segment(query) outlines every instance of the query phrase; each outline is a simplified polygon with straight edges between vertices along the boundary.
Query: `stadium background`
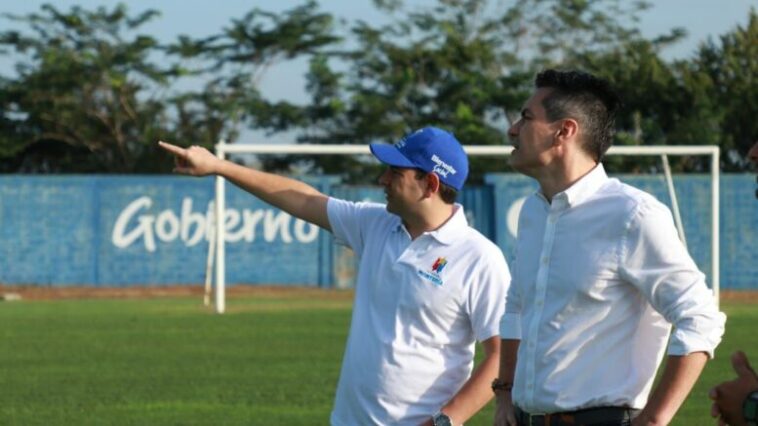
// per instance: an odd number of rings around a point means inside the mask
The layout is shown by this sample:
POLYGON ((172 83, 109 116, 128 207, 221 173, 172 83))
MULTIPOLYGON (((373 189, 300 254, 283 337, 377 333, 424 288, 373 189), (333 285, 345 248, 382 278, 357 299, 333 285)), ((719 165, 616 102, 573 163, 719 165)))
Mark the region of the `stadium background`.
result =
MULTIPOLYGON (((50 287, 90 286, 95 287, 168 286, 201 284, 204 280, 208 241, 212 220, 213 180, 165 176, 7 176, 0 176, 0 284, 50 287)), ((330 235, 269 206, 229 184, 227 188, 227 282, 231 285, 240 284, 350 288, 356 262, 349 251, 334 244, 330 235)), ((725 290, 758 289, 758 266, 749 242, 758 240, 758 205, 753 198, 754 177, 749 175, 722 175, 720 188, 721 288, 725 290)), ((512 174, 491 174, 486 177, 486 184, 465 189, 461 195, 470 223, 498 244, 509 259, 513 258, 512 249, 519 201, 536 189, 532 180, 512 174)), ((707 175, 679 175, 674 180, 689 250, 701 269, 710 277, 710 181, 707 175)), ((326 193, 347 199, 382 201, 381 188, 343 185, 335 177, 305 179, 326 193)), ((621 176, 622 180, 651 192, 670 205, 663 178, 655 176, 621 176)))

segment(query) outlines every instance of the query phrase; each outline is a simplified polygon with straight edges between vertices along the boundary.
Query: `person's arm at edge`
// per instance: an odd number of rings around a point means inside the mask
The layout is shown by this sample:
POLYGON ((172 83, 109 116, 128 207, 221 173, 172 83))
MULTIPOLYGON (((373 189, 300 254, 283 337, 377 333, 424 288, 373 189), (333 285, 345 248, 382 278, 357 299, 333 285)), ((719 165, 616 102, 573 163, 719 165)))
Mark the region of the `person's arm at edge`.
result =
MULTIPOLYGON (((502 381, 512 386, 514 380, 518 349, 521 340, 511 339, 501 339, 501 351, 500 364, 498 378, 502 381)), ((496 407, 494 423, 497 426, 516 426, 515 412, 512 401, 512 391, 509 389, 495 392, 496 407)))
POLYGON ((183 148, 164 142, 158 142, 161 147, 176 157, 176 166, 174 171, 178 173, 196 176, 202 176, 214 174, 222 176, 241 188, 265 202, 303 220, 314 224, 326 230, 331 230, 327 212, 328 197, 311 186, 301 181, 245 167, 229 161, 220 159, 204 148, 198 147, 183 148))
POLYGON ((739 426, 747 424, 744 411, 744 407, 748 397, 752 393, 758 391, 758 376, 752 368, 744 352, 738 350, 732 354, 731 359, 732 366, 737 376, 735 379, 718 384, 709 391, 709 396, 713 401, 711 409, 711 416, 719 418, 718 422, 719 426, 727 425, 739 426))
MULTIPOLYGON (((440 411, 450 417, 454 425, 460 425, 468 420, 490 401, 493 395, 491 388, 492 378, 496 377, 498 369, 498 364, 500 357, 500 337, 496 335, 481 342, 485 355, 483 359, 475 369, 471 376, 458 392, 454 396, 440 411)), ((432 424, 430 420, 427 424, 432 424)))
POLYGON ((700 375, 709 357, 706 352, 694 352, 683 356, 669 355, 658 384, 648 399, 648 403, 633 422, 633 426, 644 425, 668 425, 693 387, 700 375))

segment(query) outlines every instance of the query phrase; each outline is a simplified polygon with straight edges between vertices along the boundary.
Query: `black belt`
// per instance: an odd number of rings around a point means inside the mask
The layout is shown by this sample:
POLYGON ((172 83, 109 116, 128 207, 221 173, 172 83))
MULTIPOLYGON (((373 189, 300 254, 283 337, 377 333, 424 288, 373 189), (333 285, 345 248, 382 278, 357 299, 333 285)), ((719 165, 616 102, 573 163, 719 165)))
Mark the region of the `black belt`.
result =
POLYGON ((519 426, 561 426, 566 425, 577 426, 601 424, 603 425, 614 424, 630 424, 632 419, 638 414, 640 410, 624 407, 604 407, 584 409, 575 411, 544 414, 533 414, 527 413, 515 406, 516 418, 519 426))

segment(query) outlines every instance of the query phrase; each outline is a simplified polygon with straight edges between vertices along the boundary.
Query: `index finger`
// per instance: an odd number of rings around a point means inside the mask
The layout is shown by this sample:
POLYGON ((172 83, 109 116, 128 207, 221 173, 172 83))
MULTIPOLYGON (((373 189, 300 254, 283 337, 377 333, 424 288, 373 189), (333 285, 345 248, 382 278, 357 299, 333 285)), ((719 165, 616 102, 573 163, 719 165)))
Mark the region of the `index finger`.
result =
POLYGON ((186 155, 186 149, 180 147, 163 141, 159 141, 158 143, 160 147, 173 154, 181 157, 185 157, 186 155))

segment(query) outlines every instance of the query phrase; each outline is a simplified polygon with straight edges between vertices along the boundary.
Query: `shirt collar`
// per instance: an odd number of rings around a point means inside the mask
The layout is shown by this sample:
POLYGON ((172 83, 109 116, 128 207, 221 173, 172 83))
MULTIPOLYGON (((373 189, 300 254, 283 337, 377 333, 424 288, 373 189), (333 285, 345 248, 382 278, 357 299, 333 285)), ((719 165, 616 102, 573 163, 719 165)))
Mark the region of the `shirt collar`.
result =
POLYGON ((601 162, 596 167, 586 175, 581 178, 565 191, 567 198, 568 205, 573 206, 577 205, 596 193, 609 179, 601 162))
MULTIPOLYGON (((590 171, 567 189, 557 194, 553 198, 553 202, 565 203, 565 207, 570 207, 575 206, 588 198, 597 192, 609 179, 601 162, 590 171)), ((542 199, 546 199, 540 191, 539 195, 542 199)))
MULTIPOLYGON (((435 230, 426 232, 421 235, 428 235, 432 237, 442 244, 449 245, 455 242, 469 227, 462 205, 456 203, 454 206, 454 213, 444 224, 435 230)), ((396 231, 402 231, 407 232, 404 227, 401 220, 398 220, 396 231)))

